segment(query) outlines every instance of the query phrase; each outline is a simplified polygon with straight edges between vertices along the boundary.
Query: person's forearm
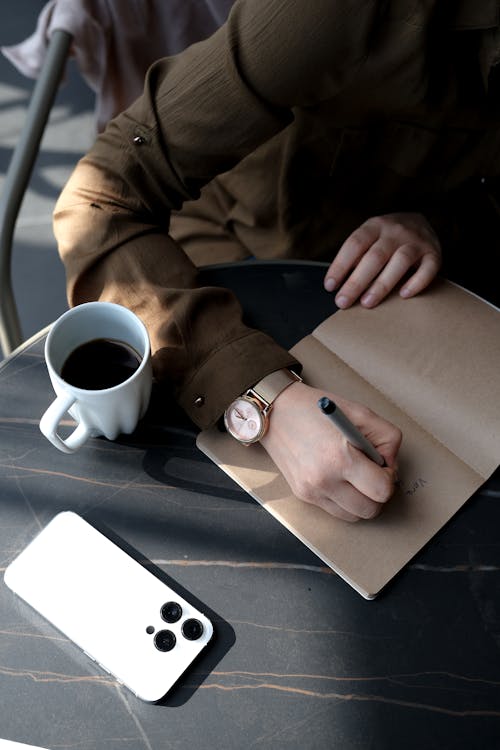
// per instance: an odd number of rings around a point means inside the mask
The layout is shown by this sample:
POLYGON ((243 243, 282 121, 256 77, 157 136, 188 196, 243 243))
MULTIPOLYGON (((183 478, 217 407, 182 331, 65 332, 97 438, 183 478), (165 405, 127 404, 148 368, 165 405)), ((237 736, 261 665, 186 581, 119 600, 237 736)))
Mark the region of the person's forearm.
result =
MULTIPOLYGON (((312 105, 326 94, 317 84, 317 66, 335 62, 342 75, 326 78, 330 95, 350 68, 341 46, 337 61, 331 61, 332 31, 341 38, 345 24, 354 24, 346 8, 328 25, 325 21, 326 0, 311 5, 304 0, 293 0, 285 5, 277 0, 237 2, 226 26, 204 42, 188 48, 182 55, 158 61, 148 72, 144 94, 135 104, 112 121, 77 168, 56 205, 53 226, 67 273, 69 302, 73 305, 91 299, 108 299, 130 306, 144 319, 151 336, 157 377, 172 381, 181 404, 201 427, 213 423, 234 397, 272 371, 294 363, 294 359, 268 337, 243 325, 239 305, 230 291, 196 288, 196 269, 168 235, 169 212, 198 196, 201 186, 236 163, 293 121, 293 107, 302 103, 312 105), (308 32, 317 39, 313 49, 309 49, 308 32), (301 18, 303 29, 293 21, 301 18)), ((366 28, 356 20, 353 29, 366 28)))
POLYGON ((67 273, 68 297, 71 305, 95 299, 114 301, 133 309, 145 322, 151 338, 155 376, 173 386, 180 404, 200 427, 206 427, 218 419, 230 401, 269 372, 294 363, 295 359, 263 333, 248 328, 242 323, 239 303, 230 291, 217 288, 196 288, 196 269, 164 229, 149 224, 141 215, 123 207, 113 186, 100 171, 84 160, 77 168, 58 201, 54 216, 54 228, 67 273))

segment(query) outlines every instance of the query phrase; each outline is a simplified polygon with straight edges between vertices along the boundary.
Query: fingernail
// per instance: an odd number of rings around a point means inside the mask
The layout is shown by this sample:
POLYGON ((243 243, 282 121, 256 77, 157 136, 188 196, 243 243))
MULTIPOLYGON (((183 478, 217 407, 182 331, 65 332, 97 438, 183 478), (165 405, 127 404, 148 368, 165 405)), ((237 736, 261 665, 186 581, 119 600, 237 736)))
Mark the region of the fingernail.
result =
POLYGON ((335 289, 337 285, 335 280, 333 277, 329 277, 325 279, 324 283, 324 287, 326 291, 331 292, 335 289))
POLYGON ((373 293, 368 293, 361 298, 361 304, 368 307, 372 305, 375 301, 375 297, 373 293))
POLYGON ((411 294, 411 288, 409 287, 403 287, 400 291, 400 296, 401 296, 405 298, 410 296, 411 294))
POLYGON ((338 307, 341 308, 347 307, 349 303, 349 301, 347 297, 343 295, 342 295, 335 297, 335 302, 338 307))

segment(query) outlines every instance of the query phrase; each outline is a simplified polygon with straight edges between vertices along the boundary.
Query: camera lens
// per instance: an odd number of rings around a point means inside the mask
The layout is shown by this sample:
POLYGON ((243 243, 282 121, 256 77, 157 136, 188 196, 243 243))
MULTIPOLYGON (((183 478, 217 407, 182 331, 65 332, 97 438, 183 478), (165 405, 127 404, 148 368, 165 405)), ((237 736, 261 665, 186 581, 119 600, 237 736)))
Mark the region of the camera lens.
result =
POLYGON ((182 609, 180 605, 176 602, 168 602, 162 606, 161 611, 161 616, 163 620, 169 623, 175 623, 181 618, 182 614, 182 609))
POLYGON ((161 630, 156 633, 154 638, 154 642, 157 649, 163 652, 167 652, 174 648, 176 641, 175 635, 171 631, 167 630, 161 630))
POLYGON ((203 625, 197 620, 193 618, 185 620, 182 626, 182 633, 185 638, 192 641, 197 640, 202 635, 203 631, 203 625))

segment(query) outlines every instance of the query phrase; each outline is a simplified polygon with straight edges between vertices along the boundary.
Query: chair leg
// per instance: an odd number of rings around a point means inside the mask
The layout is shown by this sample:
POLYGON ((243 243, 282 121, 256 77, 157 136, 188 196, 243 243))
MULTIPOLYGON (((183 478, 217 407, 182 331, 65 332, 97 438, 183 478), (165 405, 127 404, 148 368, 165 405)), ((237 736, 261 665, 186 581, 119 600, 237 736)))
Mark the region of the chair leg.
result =
POLYGON ((72 36, 64 30, 55 30, 51 37, 42 69, 34 87, 22 132, 14 150, 7 172, 3 191, 0 197, 0 345, 4 354, 7 355, 22 342, 22 333, 12 285, 11 270, 12 242, 16 221, 38 152, 40 143, 60 81, 69 52, 72 36))

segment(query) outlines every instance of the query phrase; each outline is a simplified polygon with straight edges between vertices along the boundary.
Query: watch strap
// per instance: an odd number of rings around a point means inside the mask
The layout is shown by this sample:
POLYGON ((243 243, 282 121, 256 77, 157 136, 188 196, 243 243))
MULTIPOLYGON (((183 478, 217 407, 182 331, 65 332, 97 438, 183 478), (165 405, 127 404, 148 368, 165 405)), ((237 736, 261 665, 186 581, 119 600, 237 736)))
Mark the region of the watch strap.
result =
POLYGON ((302 382, 302 378, 294 372, 288 369, 281 369, 268 374, 263 378, 249 390, 265 403, 269 407, 275 400, 287 387, 296 382, 302 382))

